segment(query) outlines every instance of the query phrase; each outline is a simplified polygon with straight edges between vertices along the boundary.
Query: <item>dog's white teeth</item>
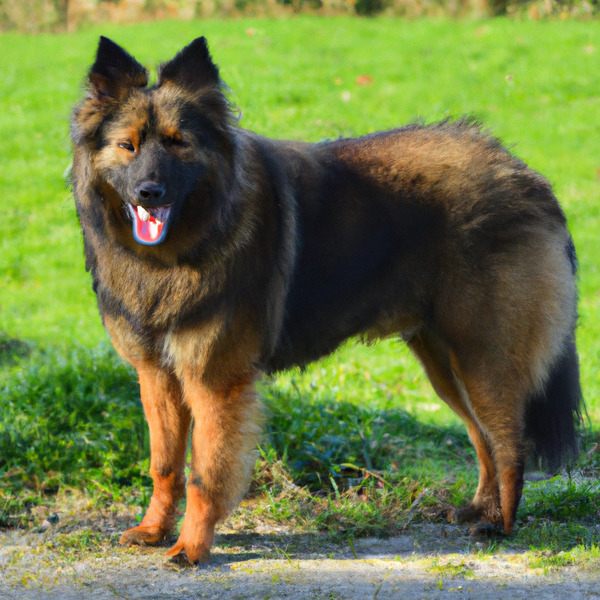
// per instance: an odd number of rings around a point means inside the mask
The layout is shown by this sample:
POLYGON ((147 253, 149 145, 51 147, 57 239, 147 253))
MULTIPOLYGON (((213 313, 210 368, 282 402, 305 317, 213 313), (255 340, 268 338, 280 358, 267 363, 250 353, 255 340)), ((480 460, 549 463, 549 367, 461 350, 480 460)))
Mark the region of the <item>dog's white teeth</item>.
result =
POLYGON ((154 221, 150 221, 149 225, 150 229, 150 234, 152 238, 156 238, 158 235, 158 224, 154 221))
POLYGON ((139 217, 142 221, 147 221, 150 217, 150 213, 143 208, 142 206, 138 206, 137 209, 137 213, 139 217))

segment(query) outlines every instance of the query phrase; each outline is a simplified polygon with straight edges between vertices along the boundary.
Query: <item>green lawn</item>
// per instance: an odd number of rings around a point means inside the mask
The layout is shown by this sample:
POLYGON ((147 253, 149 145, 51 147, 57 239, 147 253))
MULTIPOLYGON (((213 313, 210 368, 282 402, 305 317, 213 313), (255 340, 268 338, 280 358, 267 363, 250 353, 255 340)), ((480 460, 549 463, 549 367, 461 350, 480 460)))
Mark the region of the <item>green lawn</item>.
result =
MULTIPOLYGON (((8 34, 0 36, 0 54, 5 58, 0 75, 0 308, 0 523, 13 523, 15 513, 66 486, 116 494, 125 490, 142 505, 147 499, 147 438, 133 373, 114 356, 100 323, 83 258, 82 244, 73 203, 63 175, 69 164, 68 118, 94 54, 99 34, 110 36, 152 69, 198 35, 206 35, 214 57, 243 114, 242 125, 269 136, 314 141, 393 127, 421 117, 427 121, 466 114, 477 116, 518 155, 550 179, 567 213, 580 258, 580 324, 578 335, 584 389, 591 427, 585 450, 589 449, 600 424, 600 286, 598 233, 600 229, 600 87, 600 22, 430 21, 301 17, 287 20, 247 20, 159 23, 91 28, 76 34, 27 36, 8 34), (355 83, 360 75, 368 75, 369 86, 355 83)), ((431 505, 442 496, 442 485, 451 489, 450 501, 462 501, 472 493, 477 471, 466 435, 454 415, 436 398, 413 358, 399 342, 387 341, 370 348, 350 345, 304 372, 293 371, 260 385, 272 418, 262 448, 264 470, 280 468, 313 491, 360 479, 365 470, 383 472, 397 492, 375 496, 383 529, 391 506, 408 508, 421 489, 429 489, 431 505)), ((600 502, 597 488, 590 488, 582 518, 598 515, 600 502)), ((589 454, 581 464, 585 475, 598 478, 600 459, 589 454)), ((523 510, 537 518, 547 517, 533 496, 523 510)), ((558 503, 579 493, 566 484, 555 493, 558 503)), ((257 472, 258 491, 274 481, 257 472)), ((267 509, 284 516, 286 511, 273 500, 267 509)), ((330 514, 319 512, 326 529, 330 514)), ((364 515, 365 531, 373 516, 364 515)))

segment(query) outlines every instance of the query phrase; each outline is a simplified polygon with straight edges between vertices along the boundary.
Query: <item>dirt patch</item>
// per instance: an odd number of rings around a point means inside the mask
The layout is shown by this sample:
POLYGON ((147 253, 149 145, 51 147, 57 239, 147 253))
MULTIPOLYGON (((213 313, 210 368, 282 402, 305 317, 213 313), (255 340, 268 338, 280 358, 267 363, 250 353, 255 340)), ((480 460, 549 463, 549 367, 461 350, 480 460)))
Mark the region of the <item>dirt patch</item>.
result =
POLYGON ((26 532, 11 531, 0 534, 0 597, 4 600, 80 600, 144 599, 154 600, 219 598, 257 600, 288 598, 296 600, 377 599, 395 598, 405 600, 449 598, 497 599, 600 598, 600 564, 585 567, 568 565, 556 570, 532 568, 529 555, 523 552, 491 552, 486 544, 474 541, 460 525, 415 525, 406 534, 388 539, 366 539, 334 543, 317 535, 290 533, 266 529, 257 533, 240 535, 223 531, 217 537, 211 562, 200 568, 184 568, 163 557, 164 548, 121 548, 116 542, 117 534, 106 530, 100 535, 87 528, 64 535, 59 528, 26 532), (85 552, 70 546, 85 544, 85 552))

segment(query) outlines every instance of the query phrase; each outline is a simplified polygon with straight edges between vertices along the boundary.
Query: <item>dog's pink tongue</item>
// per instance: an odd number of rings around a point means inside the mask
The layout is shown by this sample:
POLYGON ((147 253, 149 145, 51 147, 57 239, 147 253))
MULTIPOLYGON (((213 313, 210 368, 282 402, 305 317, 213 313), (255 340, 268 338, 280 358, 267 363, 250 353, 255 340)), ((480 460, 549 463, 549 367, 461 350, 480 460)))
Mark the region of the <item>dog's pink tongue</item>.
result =
POLYGON ((151 244, 160 239, 164 224, 164 223, 158 221, 151 215, 147 221, 143 221, 136 212, 135 217, 135 229, 136 237, 140 242, 151 244))

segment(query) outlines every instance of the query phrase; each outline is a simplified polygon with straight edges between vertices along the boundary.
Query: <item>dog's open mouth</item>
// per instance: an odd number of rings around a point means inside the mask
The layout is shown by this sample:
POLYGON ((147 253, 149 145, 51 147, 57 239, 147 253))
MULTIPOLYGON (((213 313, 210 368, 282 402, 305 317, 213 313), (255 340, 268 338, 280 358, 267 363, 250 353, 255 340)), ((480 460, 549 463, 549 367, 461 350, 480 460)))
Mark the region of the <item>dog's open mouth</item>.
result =
POLYGON ((155 245, 161 243, 166 238, 171 210, 172 206, 165 206, 150 208, 128 204, 128 208, 133 220, 133 235, 135 240, 139 243, 145 245, 155 245))

